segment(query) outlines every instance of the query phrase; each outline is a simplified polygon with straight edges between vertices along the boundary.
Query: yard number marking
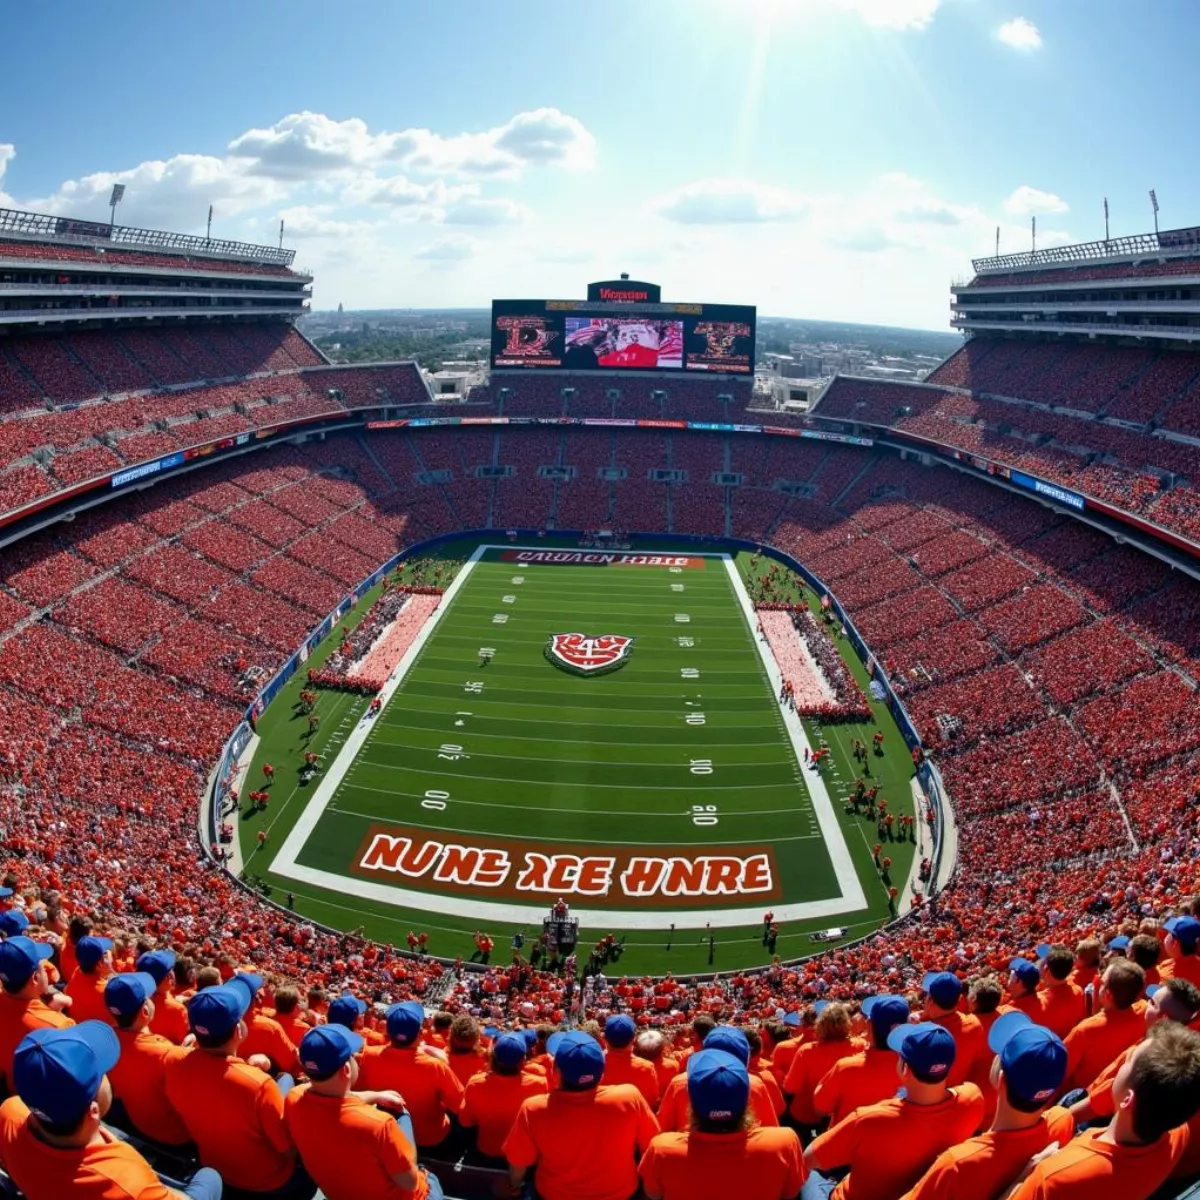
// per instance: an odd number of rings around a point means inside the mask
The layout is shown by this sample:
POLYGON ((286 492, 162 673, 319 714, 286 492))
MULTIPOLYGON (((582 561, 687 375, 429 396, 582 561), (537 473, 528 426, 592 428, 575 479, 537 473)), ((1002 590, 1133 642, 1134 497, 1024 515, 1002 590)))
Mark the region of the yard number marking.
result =
POLYGON ((680 669, 681 677, 685 679, 696 679, 700 678, 700 670, 694 667, 685 667, 680 669))
POLYGON ((706 759, 691 759, 689 770, 693 775, 702 776, 707 776, 713 774, 713 767, 712 760, 706 759))
POLYGON ((685 636, 681 636, 676 639, 678 645, 682 648, 690 648, 694 647, 694 639, 691 637, 685 636))
POLYGON ((450 761, 458 761, 461 759, 469 759, 469 755, 465 753, 461 745, 451 743, 441 744, 438 754, 438 758, 450 761))
POLYGON ((484 689, 484 683, 481 681, 466 681, 463 686, 464 693, 475 695, 481 695, 484 689))
POLYGON ((444 811, 447 806, 447 802, 450 798, 449 792, 440 790, 428 790, 421 802, 421 807, 431 810, 440 811, 444 811))
POLYGON ((717 806, 713 805, 693 805, 692 810, 692 819, 694 826, 709 827, 718 825, 717 806))
POLYGON ((508 619, 508 613, 497 613, 493 615, 492 623, 496 625, 502 625, 507 623, 508 619))
POLYGON ((690 623, 690 615, 685 613, 676 613, 674 619, 676 623, 685 624, 690 623))

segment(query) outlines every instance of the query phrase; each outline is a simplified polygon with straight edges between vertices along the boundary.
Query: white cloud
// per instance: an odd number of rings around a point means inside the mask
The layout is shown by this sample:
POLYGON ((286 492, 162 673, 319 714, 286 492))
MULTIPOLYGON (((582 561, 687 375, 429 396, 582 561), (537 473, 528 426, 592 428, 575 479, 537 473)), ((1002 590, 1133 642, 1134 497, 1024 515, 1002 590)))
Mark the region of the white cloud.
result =
POLYGON ((1017 17, 1001 25, 995 34, 999 40, 1012 48, 1025 52, 1036 50, 1042 47, 1042 37, 1037 27, 1025 17, 1017 17))
POLYGON ((939 9, 941 0, 836 0, 837 7, 854 13, 868 26, 901 30, 906 29, 922 29, 929 25, 939 9))
POLYGON ((477 254, 482 244, 476 239, 466 235, 456 234, 443 238, 416 251, 412 258, 437 262, 448 262, 463 261, 473 257, 477 254))
POLYGON ((378 228, 374 222, 339 220, 328 215, 335 210, 329 205, 306 206, 300 205, 281 210, 276 216, 285 222, 285 241, 300 238, 328 237, 341 238, 356 237, 373 234, 378 228))
POLYGON ((660 216, 668 220, 685 224, 743 224, 795 220, 804 213, 807 203, 805 198, 784 189, 747 180, 707 179, 688 184, 652 202, 652 209, 660 216))
MULTIPOLYGON (((16 155, 15 145, 8 143, 0 143, 0 183, 2 183, 8 164, 16 155)), ((0 203, 7 205, 14 203, 10 197, 0 189, 0 203)))
POLYGON ((1068 211, 1069 205, 1056 194, 1031 187, 1023 184, 1015 190, 1004 203, 1004 207, 1007 212, 1014 215, 1026 215, 1046 213, 1063 213, 1068 211))
POLYGON ((343 203, 353 206, 368 205, 387 207, 396 210, 412 210, 413 216, 439 220, 445 206, 480 193, 477 184, 446 185, 440 179, 429 183, 416 183, 402 175, 380 178, 366 173, 356 178, 346 185, 341 196, 343 203))
POLYGON ((390 141, 387 135, 374 136, 369 133, 366 123, 357 117, 337 122, 324 114, 304 111, 288 115, 268 128, 248 130, 228 144, 231 155, 251 160, 248 169, 256 174, 287 180, 308 179, 319 173, 348 170, 375 162, 388 153, 390 141))
POLYGON ((482 199, 468 197, 452 203, 444 211, 441 218, 447 224, 488 226, 521 223, 532 215, 524 205, 505 199, 482 199))

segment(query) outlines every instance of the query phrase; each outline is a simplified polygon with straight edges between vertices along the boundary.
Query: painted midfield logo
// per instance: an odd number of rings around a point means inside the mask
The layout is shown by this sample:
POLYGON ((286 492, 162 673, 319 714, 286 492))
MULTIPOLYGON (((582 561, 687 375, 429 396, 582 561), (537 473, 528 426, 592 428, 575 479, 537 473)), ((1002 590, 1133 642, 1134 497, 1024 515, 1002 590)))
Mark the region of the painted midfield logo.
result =
POLYGON ((614 670, 622 666, 627 662, 634 643, 634 637, 612 634, 591 637, 580 633, 552 634, 546 646, 545 653, 549 661, 560 668, 569 672, 585 675, 594 675, 614 670))

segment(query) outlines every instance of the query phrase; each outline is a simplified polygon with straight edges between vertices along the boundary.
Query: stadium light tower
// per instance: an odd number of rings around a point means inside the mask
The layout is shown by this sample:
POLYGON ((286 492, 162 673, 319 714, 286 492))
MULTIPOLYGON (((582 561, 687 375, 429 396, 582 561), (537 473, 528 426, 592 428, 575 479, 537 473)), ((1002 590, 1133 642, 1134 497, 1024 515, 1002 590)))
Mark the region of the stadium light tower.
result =
POLYGON ((1154 216, 1154 229, 1157 237, 1159 230, 1159 223, 1158 219, 1159 209, 1159 205, 1156 194, 1156 190, 1152 188, 1149 193, 1151 203, 1154 216))
POLYGON ((122 184, 114 184, 110 196, 110 230, 115 224, 115 207, 120 203, 124 196, 126 189, 126 185, 122 184))

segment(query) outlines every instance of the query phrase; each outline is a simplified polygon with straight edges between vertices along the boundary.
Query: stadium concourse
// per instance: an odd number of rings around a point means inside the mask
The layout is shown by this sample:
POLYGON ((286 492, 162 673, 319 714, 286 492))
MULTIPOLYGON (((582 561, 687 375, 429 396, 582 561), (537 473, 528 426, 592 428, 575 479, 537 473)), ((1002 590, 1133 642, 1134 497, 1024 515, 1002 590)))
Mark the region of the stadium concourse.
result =
MULTIPOLYGON (((1101 418, 1072 417, 1093 442, 1036 405, 1062 383, 1053 358, 966 347, 926 389, 837 380, 816 415, 887 430, 875 446, 726 431, 573 425, 368 429, 365 418, 439 414, 414 365, 330 368, 285 319, 188 324, 17 332, 0 342, 0 441, 7 544, 0 555, 0 823, 6 910, 0 914, 0 1075, 21 1097, 0 1108, 0 1162, 32 1199, 73 1195, 155 1195, 134 1145, 192 1196, 233 1195, 312 1195, 339 1197, 502 1194, 532 1173, 542 1197, 664 1197, 829 1195, 841 1200, 999 1195, 1038 1151, 1089 1123, 1102 1125, 1037 1166, 1018 1199, 1076 1194, 1064 1173, 1104 1196, 1144 1197, 1200 1172, 1196 1023, 1200 1015, 1197 781, 1200 776, 1200 586, 1192 573, 979 472, 896 453, 919 403, 983 405, 965 371, 1003 370, 1024 426, 1103 454, 1072 484, 1191 535, 1188 468, 1142 457, 1101 418), (475 971, 327 930, 265 902, 226 872, 196 831, 199 799, 224 745, 258 690, 360 581, 402 549, 462 530, 512 527, 689 533, 772 545, 804 562, 838 598, 903 701, 944 779, 958 819, 958 867, 942 892, 866 941, 754 972, 702 979, 595 979, 586 991, 521 959, 475 971), (84 1158, 126 1175, 125 1194, 68 1173, 84 1158), (1144 460, 1164 467, 1154 499, 1132 487, 1144 460), (108 502, 81 507, 69 492, 100 477, 108 502), (131 494, 118 473, 168 461, 131 494), (402 1092, 410 1114, 403 1131, 374 1107, 396 1110, 402 1092), (135 1137, 123 1146, 100 1129, 102 1115, 135 1137), (364 1103, 340 1098, 359 1079, 364 1103)), ((463 413, 737 423, 745 403, 722 381, 558 376, 488 383, 463 413)), ((107 249, 41 240, 0 245, 0 260, 287 278, 289 265, 107 249)), ((1149 356, 1121 378, 1175 372, 1152 413, 1168 419, 1199 369, 1149 356)), ((1041 476, 1080 456, 1009 437, 1010 419, 994 441, 1037 452, 1041 476)))

